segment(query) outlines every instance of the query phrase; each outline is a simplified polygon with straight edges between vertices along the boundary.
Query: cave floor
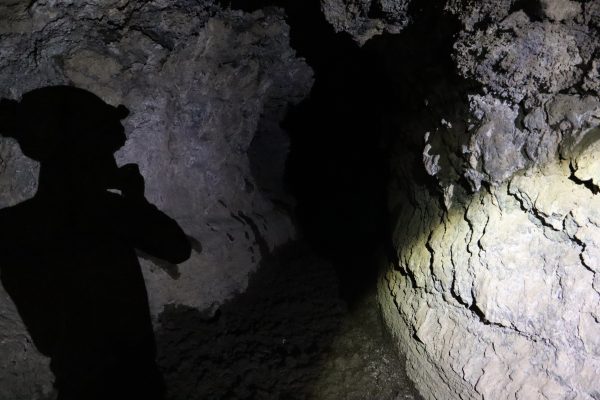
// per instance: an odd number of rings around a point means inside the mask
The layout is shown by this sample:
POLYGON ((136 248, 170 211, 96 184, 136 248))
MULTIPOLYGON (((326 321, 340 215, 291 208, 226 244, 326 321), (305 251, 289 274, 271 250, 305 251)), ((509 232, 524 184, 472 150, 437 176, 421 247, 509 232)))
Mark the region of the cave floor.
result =
POLYGON ((322 400, 345 399, 373 399, 416 400, 421 398, 416 392, 406 375, 404 362, 393 350, 388 338, 385 334, 378 314, 375 293, 369 293, 351 309, 342 313, 340 327, 330 347, 323 354, 320 376, 315 384, 310 398, 322 400))
POLYGON ((350 308, 339 298, 337 276, 332 265, 318 257, 303 244, 294 243, 285 246, 266 258, 259 270, 251 278, 248 289, 221 307, 215 316, 207 317, 193 310, 177 307, 163 313, 157 338, 159 361, 169 388, 169 400, 192 399, 311 399, 317 400, 362 399, 386 400, 409 399, 421 399, 406 376, 404 362, 396 355, 383 330, 377 309, 374 293, 366 294, 350 308))

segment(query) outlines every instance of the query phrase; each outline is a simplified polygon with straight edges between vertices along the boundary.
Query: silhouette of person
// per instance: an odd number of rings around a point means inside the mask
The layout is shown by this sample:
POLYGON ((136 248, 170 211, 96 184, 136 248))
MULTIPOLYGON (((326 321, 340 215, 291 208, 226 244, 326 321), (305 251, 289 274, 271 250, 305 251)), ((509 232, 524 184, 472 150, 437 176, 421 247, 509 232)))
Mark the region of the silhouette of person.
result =
POLYGON ((134 163, 118 168, 113 155, 127 140, 120 120, 129 114, 124 106, 112 107, 88 91, 68 86, 54 86, 34 90, 24 95, 20 102, 3 99, 0 104, 0 134, 15 138, 26 156, 40 161, 39 185, 34 197, 15 206, 0 210, 0 280, 14 302, 38 350, 50 358, 59 400, 160 399, 164 397, 164 386, 155 361, 155 344, 145 285, 135 250, 139 250, 172 263, 180 263, 189 258, 191 250, 189 241, 177 223, 148 202, 144 196, 144 180, 134 163))

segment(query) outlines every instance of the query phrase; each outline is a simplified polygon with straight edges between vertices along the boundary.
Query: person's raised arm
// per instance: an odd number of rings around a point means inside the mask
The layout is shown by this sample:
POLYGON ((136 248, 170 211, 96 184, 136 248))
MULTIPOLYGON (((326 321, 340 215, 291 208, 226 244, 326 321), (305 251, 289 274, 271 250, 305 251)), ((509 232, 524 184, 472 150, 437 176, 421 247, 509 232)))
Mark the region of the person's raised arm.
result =
POLYGON ((140 173, 137 164, 127 164, 119 169, 120 173, 120 188, 125 206, 125 211, 134 247, 154 257, 176 264, 186 261, 191 256, 191 245, 187 237, 177 222, 162 212, 158 208, 147 201, 144 195, 144 179, 140 173))

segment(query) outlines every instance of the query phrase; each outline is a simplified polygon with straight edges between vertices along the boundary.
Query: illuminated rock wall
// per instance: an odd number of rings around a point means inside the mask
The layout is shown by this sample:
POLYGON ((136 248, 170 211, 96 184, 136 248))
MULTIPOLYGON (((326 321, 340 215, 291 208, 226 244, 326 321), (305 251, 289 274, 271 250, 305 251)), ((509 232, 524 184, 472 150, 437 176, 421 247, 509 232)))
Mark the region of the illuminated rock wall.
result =
POLYGON ((405 201, 396 234, 400 260, 381 280, 380 299, 387 322, 403 351, 407 353, 409 374, 426 398, 503 399, 507 398, 590 399, 600 396, 598 379, 600 368, 600 247, 600 198, 588 188, 569 179, 570 171, 568 162, 514 177, 508 182, 478 193, 446 210, 424 190, 415 189, 419 204, 407 205, 405 201))
MULTIPOLYGON (((189 307, 209 314, 227 299, 245 290, 250 273, 256 269, 263 254, 295 236, 289 215, 273 203, 289 203, 282 190, 281 181, 288 144, 286 136, 278 126, 289 103, 295 103, 306 95, 312 84, 312 70, 289 47, 288 29, 281 10, 273 9, 251 13, 225 10, 209 1, 114 1, 11 1, 0 4, 0 96, 17 99, 25 92, 44 85, 71 84, 91 91, 113 105, 124 103, 132 112, 124 122, 129 141, 117 156, 120 163, 136 162, 146 178, 146 194, 149 200, 177 220, 194 242, 194 251, 191 259, 178 267, 142 260, 153 316, 158 317, 166 304, 189 307), (270 170, 257 179, 253 167, 270 170)), ((38 399, 50 390, 52 379, 46 363, 36 352, 12 303, 4 291, 0 288, 0 399, 38 399)), ((14 141, 0 137, 0 207, 13 205, 33 195, 37 179, 37 164, 25 158, 14 141)))
POLYGON ((395 178, 390 189, 390 205, 394 224, 393 239, 399 257, 380 278, 378 294, 385 320, 401 351, 408 356, 407 372, 426 399, 600 399, 600 198, 598 192, 600 153, 599 49, 600 6, 598 2, 548 1, 518 3, 489 1, 473 3, 450 1, 445 8, 462 22, 452 50, 452 59, 462 84, 449 84, 430 99, 431 115, 438 125, 409 120, 413 139, 424 150, 421 157, 399 145, 393 163, 395 178), (452 96, 462 102, 447 105, 452 96))

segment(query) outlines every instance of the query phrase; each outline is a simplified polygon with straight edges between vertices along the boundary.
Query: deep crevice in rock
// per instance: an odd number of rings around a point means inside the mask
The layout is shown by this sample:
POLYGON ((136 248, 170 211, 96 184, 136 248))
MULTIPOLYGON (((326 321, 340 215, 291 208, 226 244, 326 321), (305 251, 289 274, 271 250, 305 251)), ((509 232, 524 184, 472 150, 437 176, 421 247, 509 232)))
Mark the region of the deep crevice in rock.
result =
POLYGON ((569 166, 571 173, 569 177, 569 180, 573 181, 575 184, 584 186, 587 189, 593 194, 595 195, 599 193, 600 193, 600 187, 596 184, 595 184, 593 179, 586 180, 582 180, 576 176, 576 171, 572 163, 569 166))
POLYGON ((519 0, 514 2, 511 8, 511 12, 521 11, 525 12, 530 19, 535 22, 539 22, 543 21, 542 15, 542 10, 540 2, 536 0, 519 0))

